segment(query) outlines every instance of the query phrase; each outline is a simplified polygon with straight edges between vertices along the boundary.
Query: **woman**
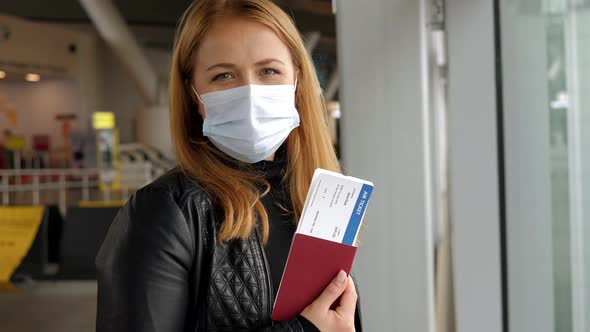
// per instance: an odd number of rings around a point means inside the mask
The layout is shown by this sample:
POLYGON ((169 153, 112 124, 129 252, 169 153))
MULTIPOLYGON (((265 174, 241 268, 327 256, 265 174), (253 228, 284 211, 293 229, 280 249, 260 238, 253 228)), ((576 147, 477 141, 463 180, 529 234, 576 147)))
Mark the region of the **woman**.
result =
POLYGON ((242 331, 360 331, 360 317, 357 306, 357 296, 353 282, 342 270, 323 293, 296 318, 282 322, 272 322, 271 315, 274 299, 287 258, 290 244, 314 170, 318 167, 338 171, 339 166, 328 135, 319 84, 301 38, 290 18, 269 0, 196 0, 182 17, 176 38, 170 81, 170 109, 172 134, 179 167, 135 193, 116 218, 97 258, 99 273, 97 331, 242 331), (337 301, 336 310, 329 309, 337 301))

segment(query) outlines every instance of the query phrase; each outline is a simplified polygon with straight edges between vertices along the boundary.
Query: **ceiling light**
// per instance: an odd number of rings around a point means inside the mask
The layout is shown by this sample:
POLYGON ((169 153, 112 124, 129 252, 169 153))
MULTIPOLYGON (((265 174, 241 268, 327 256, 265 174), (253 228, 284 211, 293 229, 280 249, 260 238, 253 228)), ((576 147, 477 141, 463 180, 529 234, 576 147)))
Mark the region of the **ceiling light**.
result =
POLYGON ((2 71, 0 71, 0 79, 4 79, 6 76, 6 72, 2 71))
POLYGON ((40 81, 41 78, 40 75, 31 73, 27 73, 25 78, 27 81, 32 82, 36 82, 40 81))

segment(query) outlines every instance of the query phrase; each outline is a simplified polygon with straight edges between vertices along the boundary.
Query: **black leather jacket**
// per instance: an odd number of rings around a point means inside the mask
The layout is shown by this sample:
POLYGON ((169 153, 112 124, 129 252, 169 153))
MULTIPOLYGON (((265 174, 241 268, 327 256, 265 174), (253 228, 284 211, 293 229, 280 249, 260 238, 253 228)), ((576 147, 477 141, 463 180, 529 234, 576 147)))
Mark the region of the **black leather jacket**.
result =
MULTIPOLYGON (((220 215, 205 191, 179 171, 172 171, 151 184, 137 191, 117 215, 97 256, 98 282, 97 332, 135 331, 140 332, 204 331, 303 331, 302 322, 297 318, 283 322, 272 322, 271 317, 273 299, 268 264, 258 234, 246 239, 221 243, 216 241, 220 221, 215 217, 220 215)), ((359 306, 357 302, 356 330, 361 331, 359 306)))

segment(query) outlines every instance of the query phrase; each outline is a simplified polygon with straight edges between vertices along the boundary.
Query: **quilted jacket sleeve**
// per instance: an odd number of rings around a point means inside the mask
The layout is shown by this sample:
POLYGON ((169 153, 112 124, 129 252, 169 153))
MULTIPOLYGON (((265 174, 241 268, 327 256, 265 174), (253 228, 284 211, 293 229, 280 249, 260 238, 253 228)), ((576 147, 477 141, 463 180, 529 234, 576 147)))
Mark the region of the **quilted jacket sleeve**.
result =
POLYGON ((98 272, 98 296, 96 332, 121 332, 125 331, 146 332, 162 332, 183 331, 185 324, 187 308, 189 301, 189 276, 195 248, 186 221, 180 209, 169 193, 164 190, 147 187, 138 191, 120 211, 116 217, 101 248, 96 261, 98 272))

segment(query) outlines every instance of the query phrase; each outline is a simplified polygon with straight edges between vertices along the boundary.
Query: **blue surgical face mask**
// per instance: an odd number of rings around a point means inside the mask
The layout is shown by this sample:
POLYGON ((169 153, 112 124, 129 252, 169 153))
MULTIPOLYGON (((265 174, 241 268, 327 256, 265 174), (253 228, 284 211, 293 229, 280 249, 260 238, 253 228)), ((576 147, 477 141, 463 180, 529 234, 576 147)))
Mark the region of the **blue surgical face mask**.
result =
POLYGON ((203 132, 217 148, 235 159, 249 163, 254 163, 262 160, 273 154, 282 144, 293 129, 299 126, 300 121, 298 113, 295 107, 295 87, 291 85, 246 85, 240 87, 198 95, 193 87, 193 91, 204 105, 206 115, 203 124, 203 132))

